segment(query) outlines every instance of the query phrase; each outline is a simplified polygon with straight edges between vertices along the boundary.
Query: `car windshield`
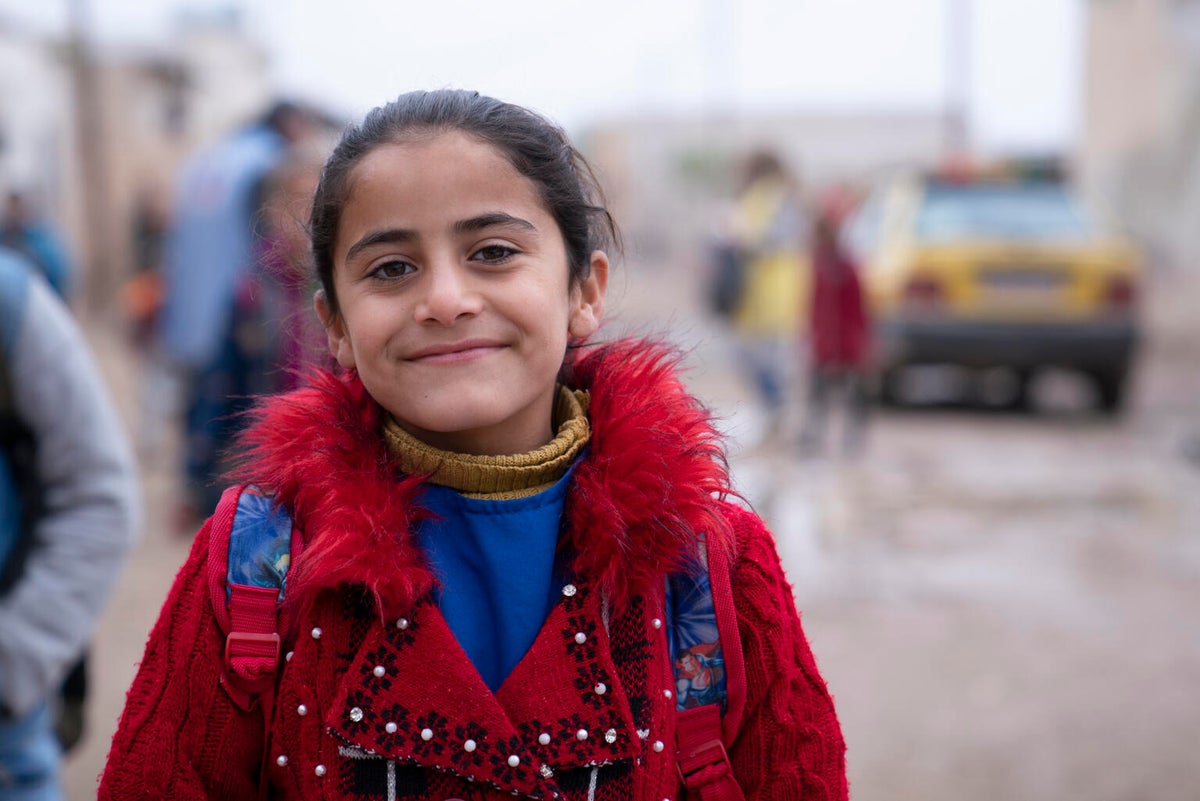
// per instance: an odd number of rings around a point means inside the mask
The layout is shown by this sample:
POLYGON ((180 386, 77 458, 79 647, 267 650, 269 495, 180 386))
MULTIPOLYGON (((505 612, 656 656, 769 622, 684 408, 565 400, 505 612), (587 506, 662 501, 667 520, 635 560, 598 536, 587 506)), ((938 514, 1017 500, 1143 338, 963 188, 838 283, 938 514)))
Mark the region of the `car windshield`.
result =
POLYGON ((1085 239, 1093 234, 1092 224, 1064 186, 1055 184, 1015 183, 966 185, 928 184, 917 222, 916 235, 922 241, 941 241, 967 239, 1069 240, 1085 239))

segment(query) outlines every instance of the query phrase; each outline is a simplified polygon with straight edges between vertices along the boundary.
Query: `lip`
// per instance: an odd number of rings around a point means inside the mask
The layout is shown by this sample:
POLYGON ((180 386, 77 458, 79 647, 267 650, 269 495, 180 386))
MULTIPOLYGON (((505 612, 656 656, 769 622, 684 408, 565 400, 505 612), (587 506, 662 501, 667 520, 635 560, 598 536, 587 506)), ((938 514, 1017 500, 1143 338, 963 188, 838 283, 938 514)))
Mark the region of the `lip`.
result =
POLYGON ((493 340, 474 339, 457 342, 438 344, 419 349, 406 357, 407 361, 424 364, 454 364, 471 361, 493 354, 504 347, 503 343, 493 340))

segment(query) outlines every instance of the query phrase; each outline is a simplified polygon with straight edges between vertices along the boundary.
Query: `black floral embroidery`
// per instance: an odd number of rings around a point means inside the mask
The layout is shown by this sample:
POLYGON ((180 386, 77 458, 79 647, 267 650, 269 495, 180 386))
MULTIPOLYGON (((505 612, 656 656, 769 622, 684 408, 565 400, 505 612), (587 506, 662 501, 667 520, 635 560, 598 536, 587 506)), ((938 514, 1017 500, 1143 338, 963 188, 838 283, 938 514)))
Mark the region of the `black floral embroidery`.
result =
POLYGON ((360 662, 361 679, 363 684, 371 693, 379 693, 390 688, 396 675, 397 654, 392 648, 382 647, 368 652, 365 657, 365 661, 360 662), (377 675, 375 670, 379 667, 383 668, 383 676, 377 675))
POLYGON ((345 718, 344 729, 349 735, 356 736, 363 734, 372 728, 373 719, 371 708, 374 700, 371 695, 361 690, 354 690, 347 699, 347 706, 344 712, 345 718))
POLYGON ((446 752, 445 736, 448 723, 447 718, 435 712, 431 712, 417 718, 408 739, 412 744, 414 753, 421 756, 435 755, 440 756, 446 752), (428 727, 433 733, 433 737, 428 740, 423 739, 421 732, 428 727))

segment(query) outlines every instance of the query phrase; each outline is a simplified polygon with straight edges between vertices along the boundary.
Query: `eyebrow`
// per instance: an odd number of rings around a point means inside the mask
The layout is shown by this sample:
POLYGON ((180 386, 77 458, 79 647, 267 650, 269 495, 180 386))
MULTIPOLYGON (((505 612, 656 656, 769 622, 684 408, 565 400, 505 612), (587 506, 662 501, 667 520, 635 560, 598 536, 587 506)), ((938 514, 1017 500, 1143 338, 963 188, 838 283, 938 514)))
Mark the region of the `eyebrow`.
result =
MULTIPOLYGON (((527 220, 501 212, 491 212, 456 222, 453 227, 454 234, 472 233, 491 227, 510 227, 537 232, 536 226, 527 220)), ((369 247, 380 244, 392 244, 412 242, 418 238, 417 233, 410 229, 395 228, 372 231, 362 237, 347 250, 346 260, 352 259, 356 254, 369 247)))

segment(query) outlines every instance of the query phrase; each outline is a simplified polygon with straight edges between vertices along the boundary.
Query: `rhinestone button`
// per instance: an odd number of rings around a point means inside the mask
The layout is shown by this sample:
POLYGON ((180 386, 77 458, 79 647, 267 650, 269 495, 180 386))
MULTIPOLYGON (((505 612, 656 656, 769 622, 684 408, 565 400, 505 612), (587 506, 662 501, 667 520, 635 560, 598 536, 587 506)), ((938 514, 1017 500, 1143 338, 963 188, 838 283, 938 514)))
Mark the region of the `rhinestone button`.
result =
POLYGON ((306 704, 300 704, 296 710, 298 715, 303 716, 307 715, 308 711, 306 704))
POLYGON ((617 733, 615 729, 608 729, 605 734, 605 741, 610 744, 614 743, 617 739, 617 733))
POLYGON ((320 639, 321 635, 322 635, 322 631, 320 627, 314 627, 311 632, 312 639, 320 639))
POLYGON ((585 643, 587 638, 585 633, 581 632, 577 632, 574 636, 575 641, 580 644, 585 643))
POLYGON ((649 729, 638 729, 637 734, 640 739, 647 739, 650 733, 649 729))
POLYGON ((543 746, 548 745, 551 741, 551 736, 547 733, 541 733, 538 738, 538 742, 543 746))
POLYGON ((350 710, 349 715, 350 719, 355 722, 359 722, 362 721, 364 715, 362 709, 358 707, 354 707, 350 710))
POLYGON ((426 741, 430 741, 433 737, 433 731, 429 728, 424 728, 421 732, 421 736, 422 740, 426 741))
POLYGON ((281 767, 285 767, 288 763, 288 757, 282 754, 277 757, 276 761, 277 765, 281 767))
POLYGON ((465 740, 464 747, 464 751, 471 752, 475 751, 477 745, 475 741, 471 739, 465 740))
POLYGON ((664 743, 660 740, 653 743, 652 747, 655 752, 662 752, 664 749, 664 743))
POLYGON ((510 755, 507 760, 508 766, 516 768, 520 763, 520 758, 516 755, 510 755))
POLYGON ((324 777, 326 774, 326 768, 323 764, 319 764, 315 767, 314 772, 317 777, 324 777))
POLYGON ((386 670, 384 666, 380 665, 374 667, 373 672, 374 676, 378 677, 382 677, 386 674, 386 670))
POLYGON ((601 695, 605 694, 607 690, 607 686, 602 682, 595 684, 594 690, 596 694, 601 695))
POLYGON ((398 725, 394 722, 387 722, 385 725, 385 731, 390 734, 396 733, 398 729, 398 725))
POLYGON ((406 630, 409 626, 409 619, 402 617, 396 621, 396 627, 401 630, 406 630))
POLYGON ((577 593, 577 588, 572 584, 566 584, 562 589, 562 594, 566 597, 572 597, 577 593))
POLYGON ((579 729, 576 733, 576 738, 582 742, 588 738, 588 733, 586 729, 579 729))
POLYGON ((550 765, 544 764, 539 768, 539 773, 545 778, 551 778, 554 774, 553 770, 550 765))

